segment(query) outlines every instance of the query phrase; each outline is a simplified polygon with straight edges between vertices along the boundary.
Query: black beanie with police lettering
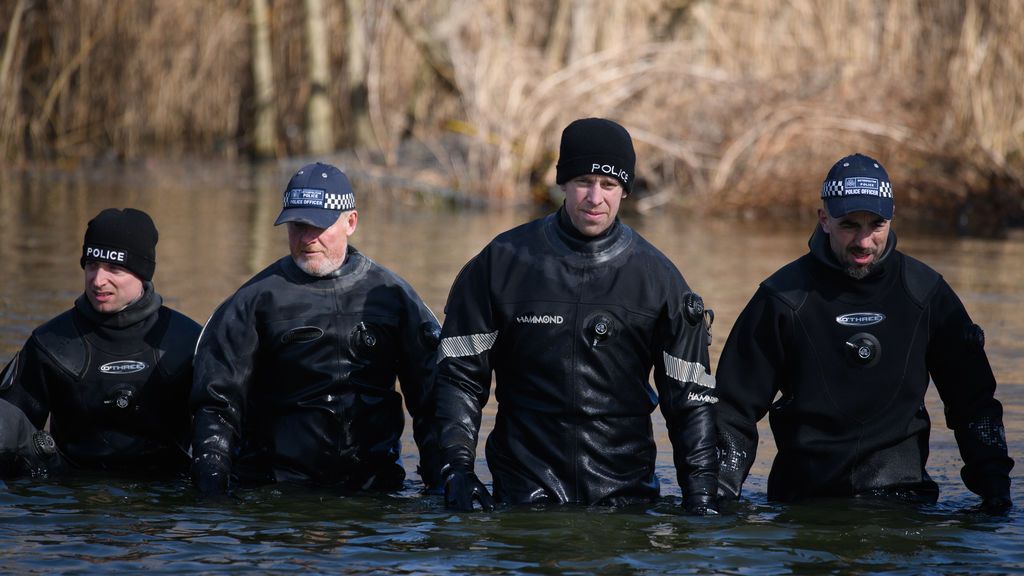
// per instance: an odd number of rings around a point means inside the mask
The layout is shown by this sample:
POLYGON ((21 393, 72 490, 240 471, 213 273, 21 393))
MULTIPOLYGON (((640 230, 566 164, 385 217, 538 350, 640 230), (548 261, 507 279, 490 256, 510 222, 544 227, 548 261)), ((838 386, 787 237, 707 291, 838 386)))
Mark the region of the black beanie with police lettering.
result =
POLYGON ((150 216, 142 211, 130 208, 122 210, 110 208, 102 211, 89 222, 85 234, 80 263, 84 270, 87 261, 99 261, 118 265, 128 270, 145 281, 151 281, 155 270, 155 246, 158 240, 158 232, 150 216))
POLYGON ((604 174, 617 178, 626 192, 630 192, 633 182, 636 156, 630 135, 624 127, 612 121, 601 118, 586 118, 573 121, 562 132, 558 162, 556 168, 556 183, 561 185, 580 175, 589 174, 604 174))

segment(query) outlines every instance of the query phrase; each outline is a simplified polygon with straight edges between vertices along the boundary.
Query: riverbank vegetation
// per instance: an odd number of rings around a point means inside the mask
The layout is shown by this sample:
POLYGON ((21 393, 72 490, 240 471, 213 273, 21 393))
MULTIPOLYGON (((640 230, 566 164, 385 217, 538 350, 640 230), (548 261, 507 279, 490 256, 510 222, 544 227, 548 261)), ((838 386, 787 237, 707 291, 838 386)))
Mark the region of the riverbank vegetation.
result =
POLYGON ((0 4, 0 145, 7 167, 53 161, 72 165, 99 160, 131 161, 167 155, 239 160, 258 157, 322 156, 342 152, 360 169, 429 179, 465 198, 508 204, 543 199, 552 181, 560 128, 577 116, 607 116, 624 123, 634 136, 645 193, 633 204, 643 210, 669 203, 727 213, 751 213, 766 207, 806 208, 817 203, 813 192, 834 159, 856 150, 883 160, 893 179, 900 209, 993 226, 1024 213, 1024 3, 1013 0, 238 0, 10 0, 0 4))

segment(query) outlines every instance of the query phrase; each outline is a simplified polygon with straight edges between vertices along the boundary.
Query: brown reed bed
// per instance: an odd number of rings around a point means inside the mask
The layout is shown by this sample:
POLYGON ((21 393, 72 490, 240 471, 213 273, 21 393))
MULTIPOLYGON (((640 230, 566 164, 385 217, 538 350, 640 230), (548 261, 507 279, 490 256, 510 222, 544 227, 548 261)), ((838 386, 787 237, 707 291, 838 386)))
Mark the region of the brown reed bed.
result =
POLYGON ((349 0, 322 3, 329 45, 327 85, 311 81, 305 1, 266 0, 272 106, 257 106, 254 83, 252 0, 205 2, 197 0, 13 0, 0 4, 0 145, 6 165, 189 154, 210 158, 243 158, 254 154, 258 112, 272 109, 270 154, 281 157, 308 154, 307 106, 319 89, 329 95, 331 137, 337 150, 353 150, 369 170, 431 170, 462 196, 500 203, 534 201, 548 196, 561 126, 579 116, 599 115, 621 120, 634 134, 645 192, 633 205, 643 210, 669 204, 705 212, 750 214, 773 206, 792 213, 813 207, 818 183, 834 159, 856 150, 882 159, 896 183, 903 215, 919 213, 984 228, 1024 215, 1024 3, 1013 0, 722 0, 349 0))

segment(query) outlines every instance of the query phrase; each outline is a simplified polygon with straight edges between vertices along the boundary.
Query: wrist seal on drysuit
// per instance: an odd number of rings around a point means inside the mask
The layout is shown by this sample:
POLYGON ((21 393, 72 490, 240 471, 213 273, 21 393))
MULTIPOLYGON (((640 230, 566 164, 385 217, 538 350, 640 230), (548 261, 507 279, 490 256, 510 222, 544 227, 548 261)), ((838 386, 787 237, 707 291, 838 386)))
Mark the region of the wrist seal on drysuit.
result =
POLYGON ((725 430, 720 427, 718 433, 719 464, 717 498, 722 499, 734 500, 740 497, 743 481, 747 476, 753 463, 756 452, 756 442, 725 430))
POLYGON ((421 450, 421 461, 416 468, 416 473, 420 476, 424 486, 424 491, 429 494, 440 494, 443 487, 444 477, 441 472, 441 468, 433 461, 437 458, 424 457, 421 450))
POLYGON ((966 465, 961 469, 961 478, 968 489, 982 497, 985 502, 994 502, 1005 501, 1007 509, 1011 503, 1009 470, 1013 468, 1013 461, 1007 456, 1007 447, 1001 414, 997 412, 976 418, 954 430, 955 436, 965 458, 966 465))

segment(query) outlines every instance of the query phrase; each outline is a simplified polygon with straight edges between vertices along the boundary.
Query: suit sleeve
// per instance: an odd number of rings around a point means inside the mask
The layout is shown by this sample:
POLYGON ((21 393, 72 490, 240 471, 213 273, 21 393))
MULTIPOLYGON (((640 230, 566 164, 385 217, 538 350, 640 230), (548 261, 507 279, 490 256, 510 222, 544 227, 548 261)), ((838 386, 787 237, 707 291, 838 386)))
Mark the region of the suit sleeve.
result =
POLYGON ((661 345, 655 349, 654 377, 673 450, 673 456, 680 486, 687 502, 695 497, 709 498, 714 496, 717 467, 716 430, 713 406, 717 402, 714 379, 710 372, 710 361, 708 348, 710 344, 709 321, 700 298, 687 292, 679 295, 669 303, 666 331, 661 345))
POLYGON ((490 299, 489 260, 486 250, 468 263, 459 274, 450 292, 445 310, 446 316, 441 334, 437 386, 437 422, 440 437, 441 463, 454 469, 473 470, 483 407, 489 399, 493 348, 500 335, 496 324, 490 299))
POLYGON ((49 415, 49 399, 48 384, 50 372, 58 369, 49 362, 38 346, 34 344, 34 339, 30 339, 19 353, 13 357, 0 375, 0 399, 7 401, 22 411, 36 429, 42 429, 49 415))
POLYGON ((223 492, 227 490, 233 457, 240 438, 251 375, 255 367, 255 356, 259 343, 252 303, 245 301, 236 294, 217 309, 207 323, 199 339, 194 360, 193 384, 190 401, 193 418, 192 453, 192 478, 202 491, 223 492))
POLYGON ((411 288, 406 287, 404 295, 405 308, 401 338, 402 351, 398 363, 398 375, 405 403, 413 422, 413 434, 420 455, 419 473, 428 489, 437 487, 439 482, 440 458, 437 429, 435 424, 436 396, 437 349, 441 329, 435 316, 411 288))
POLYGON ((762 286, 755 294, 737 319, 724 346, 717 370, 717 389, 719 402, 716 406, 720 457, 718 480, 718 494, 720 498, 735 499, 740 496, 742 486, 755 460, 758 441, 757 423, 765 416, 776 394, 780 389, 784 357, 785 319, 791 312, 788 307, 780 313, 777 302, 762 286))
POLYGON ((0 375, 0 478, 24 475, 55 474, 64 470, 66 465, 61 454, 56 451, 49 453, 40 451, 36 439, 39 434, 49 437, 47 433, 41 432, 49 416, 49 383, 59 369, 46 356, 32 337, 20 352, 11 359, 0 375))
POLYGON ((996 381, 984 349, 984 336, 979 327, 972 322, 964 306, 946 282, 942 281, 930 301, 929 315, 932 331, 927 354, 928 370, 944 403, 947 426, 953 430, 964 462, 961 474, 967 488, 983 497, 998 496, 1009 497, 1010 482, 1009 473, 1014 463, 1008 455, 1000 402, 995 399, 996 381))

